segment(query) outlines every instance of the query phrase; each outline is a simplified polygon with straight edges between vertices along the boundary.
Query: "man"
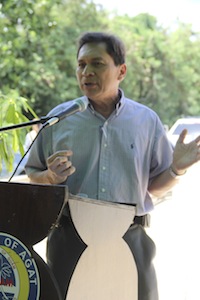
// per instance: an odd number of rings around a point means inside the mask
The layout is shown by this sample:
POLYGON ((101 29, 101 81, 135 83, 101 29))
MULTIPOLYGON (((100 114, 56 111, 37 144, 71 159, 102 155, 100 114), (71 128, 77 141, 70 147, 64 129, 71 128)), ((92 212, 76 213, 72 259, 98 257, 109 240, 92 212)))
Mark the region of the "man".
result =
MULTIPOLYGON (((90 32, 85 34, 80 38, 77 54, 77 79, 82 92, 89 101, 87 109, 83 112, 77 113, 51 127, 45 129, 39 137, 31 152, 26 169, 32 182, 50 184, 66 184, 72 194, 86 194, 89 198, 131 204, 136 204, 137 216, 124 238, 129 245, 138 264, 139 282, 139 300, 154 300, 158 299, 156 280, 152 263, 155 249, 154 245, 141 226, 145 224, 146 216, 153 208, 153 202, 151 196, 159 197, 163 195, 177 183, 177 178, 185 173, 188 168, 200 159, 200 136, 189 144, 183 144, 187 131, 183 131, 173 152, 166 136, 164 128, 155 112, 145 106, 125 97, 124 93, 119 87, 121 81, 125 78, 127 69, 125 62, 125 51, 123 43, 115 36, 103 33, 90 32)), ((66 274, 66 267, 62 259, 67 256, 72 268, 74 268, 79 256, 86 246, 75 238, 72 233, 74 229, 70 224, 69 212, 66 207, 60 222, 60 227, 53 230, 50 236, 48 244, 48 261, 57 279, 63 297, 65 296, 71 274, 66 274), (75 257, 71 259, 71 251, 75 257)), ((49 115, 54 115, 67 107, 72 102, 68 102, 60 105, 51 111, 49 115)))

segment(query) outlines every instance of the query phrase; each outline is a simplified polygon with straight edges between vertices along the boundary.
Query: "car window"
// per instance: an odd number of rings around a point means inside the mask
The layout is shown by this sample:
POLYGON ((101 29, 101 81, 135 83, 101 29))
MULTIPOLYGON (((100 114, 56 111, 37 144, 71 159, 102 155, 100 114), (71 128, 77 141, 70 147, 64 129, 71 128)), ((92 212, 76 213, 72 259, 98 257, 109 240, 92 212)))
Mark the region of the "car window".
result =
POLYGON ((180 124, 180 126, 179 124, 175 130, 174 130, 173 134, 178 135, 182 132, 182 130, 186 128, 188 130, 188 134, 192 135, 196 135, 200 134, 200 124, 180 124))

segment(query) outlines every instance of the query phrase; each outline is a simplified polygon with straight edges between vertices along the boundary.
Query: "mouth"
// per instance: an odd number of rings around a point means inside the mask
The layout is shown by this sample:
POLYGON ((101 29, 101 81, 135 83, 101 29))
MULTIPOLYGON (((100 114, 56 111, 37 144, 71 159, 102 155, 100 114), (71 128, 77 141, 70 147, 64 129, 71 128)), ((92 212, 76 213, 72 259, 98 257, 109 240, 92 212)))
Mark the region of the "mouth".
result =
POLYGON ((84 89, 90 91, 88 90, 92 90, 96 88, 97 86, 97 84, 92 82, 85 82, 84 84, 83 82, 83 87, 84 89))
POLYGON ((88 86, 86 87, 91 86, 97 85, 95 84, 97 83, 88 82, 84 83, 84 86, 88 86))

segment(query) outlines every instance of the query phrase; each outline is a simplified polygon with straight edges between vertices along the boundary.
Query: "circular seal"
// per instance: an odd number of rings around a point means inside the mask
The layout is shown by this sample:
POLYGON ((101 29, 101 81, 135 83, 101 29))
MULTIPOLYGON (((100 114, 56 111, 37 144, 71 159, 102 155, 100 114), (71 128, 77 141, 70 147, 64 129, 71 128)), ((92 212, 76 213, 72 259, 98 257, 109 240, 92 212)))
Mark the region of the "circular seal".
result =
POLYGON ((39 273, 35 262, 30 252, 27 248, 21 241, 14 237, 6 233, 0 232, 0 299, 11 300, 39 300, 40 290, 40 286, 39 273))

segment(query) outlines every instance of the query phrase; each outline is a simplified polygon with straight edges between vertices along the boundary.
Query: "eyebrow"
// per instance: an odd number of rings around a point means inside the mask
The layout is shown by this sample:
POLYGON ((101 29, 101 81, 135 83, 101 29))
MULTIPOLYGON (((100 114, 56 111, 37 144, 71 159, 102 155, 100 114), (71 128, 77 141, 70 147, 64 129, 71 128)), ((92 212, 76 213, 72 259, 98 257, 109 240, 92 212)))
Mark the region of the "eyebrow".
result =
MULTIPOLYGON (((95 61, 99 61, 102 60, 100 61, 104 60, 102 57, 94 57, 89 60, 95 61)), ((77 60, 80 61, 78 62, 87 60, 87 57, 86 59, 82 58, 77 60)))

